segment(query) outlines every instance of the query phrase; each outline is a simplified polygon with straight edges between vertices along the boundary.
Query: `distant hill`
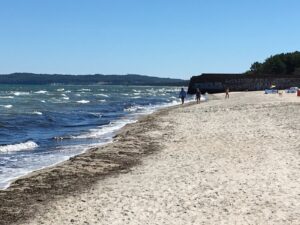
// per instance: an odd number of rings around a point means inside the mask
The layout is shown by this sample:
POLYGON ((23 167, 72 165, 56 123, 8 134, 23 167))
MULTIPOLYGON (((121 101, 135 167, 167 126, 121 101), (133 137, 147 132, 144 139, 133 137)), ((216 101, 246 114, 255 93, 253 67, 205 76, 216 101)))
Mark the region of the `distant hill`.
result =
POLYGON ((95 84, 97 83, 109 85, 134 85, 169 86, 187 86, 189 81, 179 79, 163 78, 141 75, 134 74, 120 75, 104 75, 100 74, 90 75, 72 75, 50 74, 45 74, 23 73, 12 73, 14 74, 0 75, 0 84, 51 84, 55 83, 66 84, 95 84))

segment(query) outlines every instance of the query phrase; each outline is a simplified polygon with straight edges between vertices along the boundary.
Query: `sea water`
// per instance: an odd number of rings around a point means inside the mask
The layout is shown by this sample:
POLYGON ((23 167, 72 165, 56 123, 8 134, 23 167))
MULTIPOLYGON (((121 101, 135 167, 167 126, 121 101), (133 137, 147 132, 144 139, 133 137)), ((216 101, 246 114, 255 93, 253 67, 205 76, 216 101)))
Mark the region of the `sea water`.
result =
POLYGON ((7 188, 12 180, 28 173, 66 160, 75 155, 82 153, 88 149, 111 141, 115 132, 125 125, 136 121, 139 115, 150 113, 162 107, 179 104, 178 94, 181 88, 176 87, 128 86, 88 85, 0 85, 0 189, 7 188))

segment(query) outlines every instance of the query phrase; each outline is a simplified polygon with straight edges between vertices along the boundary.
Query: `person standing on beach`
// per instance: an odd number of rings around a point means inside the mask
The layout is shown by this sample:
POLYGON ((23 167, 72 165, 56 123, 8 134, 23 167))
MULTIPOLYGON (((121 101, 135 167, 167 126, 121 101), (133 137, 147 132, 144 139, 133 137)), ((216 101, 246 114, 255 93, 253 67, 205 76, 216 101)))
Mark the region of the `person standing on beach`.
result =
POLYGON ((181 87, 181 90, 179 94, 179 98, 181 98, 182 105, 183 103, 184 105, 184 101, 186 96, 186 92, 183 87, 182 89, 181 87))
POLYGON ((196 96, 197 104, 200 104, 201 93, 199 88, 197 88, 196 91, 196 96))
POLYGON ((225 93, 225 99, 228 98, 229 100, 229 88, 226 88, 225 93))

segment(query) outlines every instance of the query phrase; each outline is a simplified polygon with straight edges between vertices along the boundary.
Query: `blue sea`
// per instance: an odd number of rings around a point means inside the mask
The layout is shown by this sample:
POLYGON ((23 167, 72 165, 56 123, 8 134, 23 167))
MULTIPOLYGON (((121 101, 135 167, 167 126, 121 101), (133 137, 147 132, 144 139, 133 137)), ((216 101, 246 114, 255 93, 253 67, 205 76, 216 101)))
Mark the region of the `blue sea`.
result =
POLYGON ((178 94, 180 87, 126 86, 91 85, 0 85, 0 189, 7 188, 12 180, 36 170, 50 166, 68 159, 73 156, 82 153, 92 147, 101 145, 110 142, 116 131, 125 125, 136 121, 140 115, 148 114, 162 107, 179 104, 178 94))

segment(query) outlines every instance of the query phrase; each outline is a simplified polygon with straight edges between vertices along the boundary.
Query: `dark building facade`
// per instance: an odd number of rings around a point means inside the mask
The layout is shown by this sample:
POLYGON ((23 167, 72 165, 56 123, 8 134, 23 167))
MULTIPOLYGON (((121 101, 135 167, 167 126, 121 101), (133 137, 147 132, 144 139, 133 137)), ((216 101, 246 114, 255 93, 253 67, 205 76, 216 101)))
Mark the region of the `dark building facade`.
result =
POLYGON ((224 92, 225 89, 228 88, 232 91, 253 91, 268 89, 271 85, 275 85, 279 89, 284 89, 295 86, 300 87, 300 75, 259 75, 237 74, 206 74, 191 77, 189 84, 188 91, 189 94, 194 94, 198 87, 202 92, 215 93, 224 92))

